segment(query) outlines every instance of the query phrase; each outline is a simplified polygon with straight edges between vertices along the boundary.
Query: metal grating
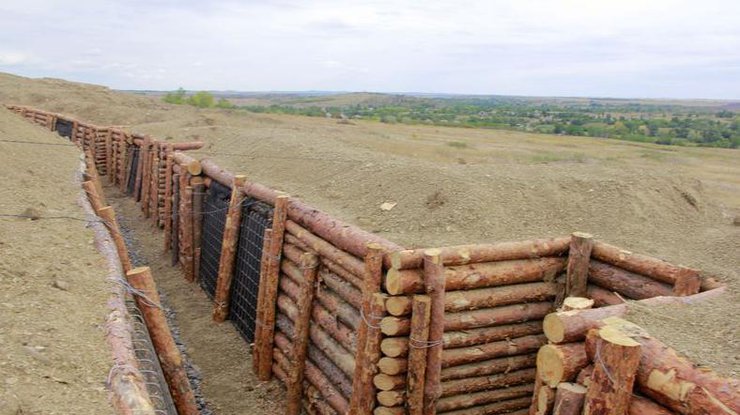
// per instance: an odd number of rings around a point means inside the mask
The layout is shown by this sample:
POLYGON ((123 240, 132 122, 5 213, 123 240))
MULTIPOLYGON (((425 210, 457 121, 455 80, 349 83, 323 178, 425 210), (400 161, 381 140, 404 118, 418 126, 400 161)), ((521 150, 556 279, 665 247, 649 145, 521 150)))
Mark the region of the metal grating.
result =
POLYGON ((131 195, 134 193, 135 187, 136 178, 137 170, 139 159, 140 147, 136 146, 131 146, 129 153, 130 161, 128 164, 131 168, 129 174, 127 185, 127 193, 131 195))
POLYGON ((250 199, 246 199, 242 209, 242 221, 240 226, 235 268, 231 291, 229 309, 229 318, 235 327, 248 343, 252 343, 254 339, 259 285, 260 281, 260 268, 263 249, 264 230, 271 227, 272 219, 272 207, 264 203, 250 199))
POLYGON ((203 208, 201 247, 200 278, 200 284, 204 291, 213 299, 215 293, 223 236, 231 191, 231 189, 216 182, 212 181, 207 193, 203 208))
POLYGON ((56 130, 59 136, 70 138, 72 137, 72 130, 73 126, 72 122, 60 119, 57 119, 56 126, 56 130))

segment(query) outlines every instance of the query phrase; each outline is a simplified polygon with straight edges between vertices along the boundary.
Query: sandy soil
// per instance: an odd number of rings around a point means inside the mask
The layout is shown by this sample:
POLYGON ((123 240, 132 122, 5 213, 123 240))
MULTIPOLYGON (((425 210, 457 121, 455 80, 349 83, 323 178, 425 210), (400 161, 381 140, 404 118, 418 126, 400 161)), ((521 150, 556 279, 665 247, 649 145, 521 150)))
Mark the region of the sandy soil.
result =
POLYGON ((106 277, 105 263, 94 247, 92 232, 86 228, 83 212, 77 202, 81 191, 74 174, 79 167, 79 153, 74 146, 42 145, 64 143, 58 136, 28 123, 3 109, 0 113, 0 175, 4 182, 0 190, 0 264, 0 404, 0 415, 31 414, 112 414, 105 383, 112 361, 105 337, 106 300, 112 293, 106 277), (40 144, 36 145, 3 142, 20 139, 40 144), (36 220, 3 215, 23 215, 42 218, 36 220))
MULTIPOLYGON (((392 125, 359 121, 343 124, 333 120, 171 106, 150 98, 113 92, 101 87, 54 80, 32 80, 0 74, 0 102, 26 104, 79 117, 93 123, 118 125, 164 139, 181 140, 204 139, 209 145, 195 156, 213 156, 220 165, 303 199, 336 216, 409 247, 524 239, 566 234, 579 230, 636 252, 650 254, 672 262, 696 267, 727 282, 732 289, 722 307, 707 307, 700 315, 678 310, 671 320, 646 317, 652 332, 666 327, 660 338, 680 350, 691 350, 696 344, 689 321, 704 332, 723 332, 740 312, 740 226, 733 226, 733 219, 740 214, 740 152, 735 150, 670 147, 581 137, 561 137, 491 130, 392 125), (391 211, 382 211, 379 207, 382 202, 398 203, 391 211)), ((737 347, 728 341, 711 341, 717 357, 706 363, 720 369, 731 367, 737 373, 737 347)))
POLYGON ((200 388, 209 410, 218 415, 270 415, 283 412, 284 389, 278 381, 261 382, 253 375, 251 354, 249 348, 230 323, 216 324, 211 319, 212 304, 210 300, 197 284, 189 284, 184 280, 180 268, 170 266, 170 254, 162 254, 163 232, 153 227, 151 220, 146 220, 133 199, 120 193, 116 189, 108 188, 107 196, 109 202, 122 218, 120 224, 129 229, 138 260, 151 268, 165 305, 174 311, 174 324, 185 347, 185 352, 192 365, 200 372, 201 378, 200 388))

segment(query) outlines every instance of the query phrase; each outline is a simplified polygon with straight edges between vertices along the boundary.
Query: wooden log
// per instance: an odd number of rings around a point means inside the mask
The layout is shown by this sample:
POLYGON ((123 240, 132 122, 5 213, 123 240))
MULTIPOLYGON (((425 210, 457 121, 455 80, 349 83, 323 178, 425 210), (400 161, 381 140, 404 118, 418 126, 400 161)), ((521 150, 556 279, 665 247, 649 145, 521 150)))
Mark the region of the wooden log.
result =
POLYGON ((431 304, 431 297, 424 295, 415 295, 412 300, 412 309, 411 326, 409 339, 410 345, 408 360, 407 385, 407 404, 409 415, 424 415, 424 403, 425 379, 427 363, 427 357, 431 304))
POLYGON ((105 155, 104 159, 106 168, 106 174, 108 177, 109 182, 113 182, 113 177, 114 153, 113 144, 110 130, 108 130, 104 133, 104 137, 105 155))
POLYGON ((450 396, 439 400, 436 409, 438 413, 459 410, 499 402, 531 395, 534 387, 526 384, 487 391, 450 396))
MULTIPOLYGON (((339 367, 346 376, 352 377, 356 367, 357 366, 353 355, 343 348, 329 335, 317 325, 311 325, 309 332, 311 341, 325 354, 329 357, 336 366, 339 367)), ((306 311, 302 311, 301 314, 305 312, 310 313, 308 309, 306 311)))
POLYGON ((489 375, 508 372, 521 369, 531 368, 536 366, 536 353, 530 353, 519 355, 495 358, 472 363, 455 366, 446 367, 442 369, 441 376, 442 381, 489 375))
POLYGON ((406 411, 403 406, 391 407, 386 407, 380 406, 375 408, 372 415, 405 415, 406 411))
POLYGON ((286 223, 286 230, 319 254, 328 258, 337 264, 347 269, 356 275, 364 277, 365 271, 363 262, 352 255, 345 252, 313 234, 293 221, 289 219, 286 223))
POLYGON ((563 382, 557 385, 552 415, 581 415, 587 389, 584 387, 576 383, 563 382))
POLYGON ((633 395, 630 404, 628 415, 673 415, 673 412, 654 402, 641 396, 633 395))
POLYGON ((555 388, 559 383, 573 381, 580 371, 590 363, 585 350, 585 345, 582 343, 570 343, 566 344, 548 344, 541 347, 537 355, 537 366, 538 372, 542 380, 551 388, 555 388))
POLYGON ((189 382, 182 358, 169 329, 166 318, 162 309, 159 296, 149 268, 145 267, 139 267, 131 270, 126 274, 129 284, 141 293, 134 296, 136 302, 142 314, 155 349, 175 405, 179 414, 196 415, 200 413, 197 407, 189 382))
POLYGON ((636 254, 602 242, 595 242, 593 247, 592 254, 593 258, 625 269, 632 272, 644 275, 668 284, 673 285, 679 280, 679 276, 687 272, 685 267, 677 266, 659 259, 640 254, 636 254))
POLYGON ((118 253, 124 274, 133 268, 125 241, 121 233, 120 228, 117 222, 115 214, 112 207, 108 206, 100 209, 97 213, 107 227, 118 253))
POLYGON ((151 168, 149 198, 150 200, 148 206, 147 204, 148 210, 144 212, 147 217, 151 216, 156 224, 159 216, 158 195, 159 187, 158 189, 159 176, 159 160, 157 152, 153 149, 152 151, 151 164, 151 168))
POLYGON ((372 379, 377 370, 377 365, 380 355, 380 349, 381 333, 378 324, 384 313, 384 302, 382 296, 378 299, 375 295, 380 293, 381 283, 383 272, 383 251, 381 246, 377 244, 372 244, 366 248, 368 253, 365 258, 363 271, 358 275, 364 275, 364 286, 362 292, 362 303, 360 309, 364 324, 360 324, 357 331, 357 342, 358 346, 357 363, 353 376, 353 390, 350 402, 350 412, 358 414, 370 414, 373 408, 375 392, 373 390, 372 379), (377 301, 382 301, 378 307, 377 301))
POLYGON ((191 186, 193 190, 192 195, 192 204, 193 252, 194 256, 193 261, 193 267, 194 281, 200 281, 200 272, 201 254, 202 238, 203 210, 205 196, 206 192, 203 177, 193 177, 191 180, 191 186))
POLYGON ((688 305, 718 297, 724 293, 725 288, 721 287, 716 289, 685 297, 664 296, 587 310, 560 312, 550 314, 545 317, 543 324, 543 330, 549 341, 557 344, 574 342, 582 340, 589 329, 596 328, 603 326, 602 320, 609 317, 620 317, 626 315, 632 303, 636 307, 670 305, 688 305))
MULTIPOLYGON (((542 321, 530 321, 528 322, 460 331, 446 332, 443 336, 443 345, 444 349, 449 349, 461 347, 473 346, 497 341, 542 333, 542 321)), ((409 350, 408 338, 400 337, 390 337, 384 339, 381 343, 381 349, 386 356, 393 357, 406 356, 409 350)))
POLYGON ((542 335, 533 335, 484 344, 475 346, 444 350, 442 354, 442 367, 446 368, 449 367, 468 364, 499 357, 530 353, 535 351, 541 346, 546 343, 546 338, 542 335))
POLYGON ((430 311, 428 341, 423 347, 427 347, 427 364, 424 382, 424 413, 434 415, 436 411, 436 404, 442 393, 441 378, 443 343, 443 337, 445 326, 445 270, 441 256, 441 251, 436 249, 424 251, 423 258, 424 283, 427 294, 430 298, 430 311))
POLYGON ((177 151, 181 151, 196 150, 202 148, 206 143, 199 141, 194 141, 192 142, 165 143, 160 143, 160 147, 167 152, 177 151))
POLYGON ((411 314, 412 310, 412 296, 389 296, 386 301, 385 308, 386 306, 386 312, 392 316, 396 316, 399 317, 411 314))
MULTIPOLYGON (((506 242, 491 244, 461 245, 441 248, 442 260, 445 266, 465 265, 465 264, 541 258, 542 257, 560 256, 567 252, 571 237, 560 237, 558 238, 533 240, 529 241, 506 242)), ((388 267, 401 270, 406 269, 422 268, 423 249, 406 250, 396 251, 388 255, 390 263, 388 267)))
POLYGON ((594 284, 611 291, 615 291, 634 299, 645 299, 660 296, 672 296, 672 290, 671 286, 641 275, 624 270, 596 260, 592 260, 588 268, 589 279, 594 284))
MULTIPOLYGON (((499 286, 530 282, 552 281, 557 273, 561 272, 565 266, 565 259, 561 258, 548 257, 539 259, 523 260, 514 260, 480 263, 449 267, 445 268, 445 290, 450 291, 499 286)), ((390 269, 386 275, 385 286, 389 294, 395 295, 419 293, 423 292, 423 272, 418 269, 410 269, 404 270, 390 269)))
MULTIPOLYGON (((308 359, 317 366, 321 372, 325 374, 331 380, 333 384, 341 393, 346 398, 350 398, 352 391, 352 385, 351 380, 336 364, 332 359, 321 351, 319 347, 312 343, 309 343, 308 348, 308 359)), ((282 317, 280 314, 278 317, 282 317)))
POLYGON ((171 265, 174 266, 179 262, 180 252, 180 242, 181 222, 180 211, 181 207, 180 194, 180 174, 174 172, 174 167, 172 180, 173 190, 173 206, 172 225, 171 240, 172 238, 171 247, 171 265))
POLYGON ((695 294, 700 292, 703 282, 698 270, 687 268, 681 268, 681 272, 677 276, 677 278, 673 288, 673 295, 680 296, 686 296, 695 294))
POLYGON ((405 404, 406 400, 406 394, 402 391, 381 391, 377 393, 376 398, 377 402, 382 406, 389 407, 400 406, 405 404))
POLYGON ((389 375, 381 373, 374 376, 373 381, 374 386, 382 391, 398 390, 403 389, 406 383, 406 378, 402 375, 389 375))
POLYGON ((568 258, 566 284, 566 296, 584 297, 587 293, 587 288, 589 261, 594 241, 591 234, 579 232, 574 232, 571 236, 568 258))
POLYGON ((442 383, 442 397, 444 397, 487 390, 498 389, 503 387, 514 386, 533 382, 535 378, 535 369, 525 369, 517 371, 487 376, 475 377, 448 381, 442 383))
POLYGON ((275 320, 275 304, 277 296, 280 263, 287 210, 288 196, 275 198, 272 225, 272 234, 265 279, 265 287, 262 293, 265 297, 257 300, 264 308, 261 335, 256 341, 255 347, 259 348, 258 379, 266 381, 271 379, 273 337, 275 320))
POLYGON ((641 356, 641 345, 615 327, 607 326, 600 329, 593 329, 588 332, 587 340, 595 343, 594 370, 591 376, 591 382, 585 397, 583 415, 605 414, 624 415, 628 413, 634 383, 641 356))
POLYGON ((587 290, 587 297, 594 300, 594 307, 601 307, 623 303, 625 301, 613 292, 604 289, 598 286, 589 283, 587 290))
POLYGON ((497 414, 518 415, 525 415, 528 413, 526 409, 521 409, 529 406, 529 398, 517 398, 469 408, 447 412, 445 412, 445 415, 493 415, 497 414))
POLYGON ((508 286, 446 292, 445 299, 445 312, 454 312, 506 305, 545 301, 550 300, 555 297, 557 288, 555 283, 546 282, 517 284, 508 286))
POLYGON ((592 299, 581 297, 567 297, 563 302, 561 310, 562 311, 580 310, 591 309, 596 302, 592 299))
POLYGON ((351 353, 355 352, 356 348, 356 333, 351 329, 342 323, 334 316, 324 308, 321 304, 315 303, 312 310, 312 317, 321 327, 324 330, 348 351, 351 353))
MULTIPOLYGON (((213 320, 217 322, 224 322, 228 314, 231 288, 236 260, 236 252, 242 213, 242 204, 244 197, 241 186, 247 177, 238 175, 234 179, 231 196, 225 222, 219 262, 218 273, 214 298, 214 303, 212 315, 213 320)), ((300 404, 301 398, 299 395, 298 400, 298 404, 300 404)))
MULTIPOLYGON (((173 161, 182 167, 188 173, 193 176, 199 176, 202 172, 201 163, 197 160, 179 151, 175 151, 172 155, 173 155, 173 161)), ((233 182, 234 178, 232 176, 231 181, 222 184, 226 186, 231 186, 233 182)))
MULTIPOLYGON (((548 386, 540 386, 540 390, 537 396, 537 400, 534 404, 537 406, 533 415, 547 415, 551 414, 554 405, 555 397, 555 390, 548 386)), ((531 405, 530 410, 531 412, 531 405)))
MULTIPOLYGON (((552 302, 538 302, 536 303, 510 305, 456 313, 445 314, 443 321, 445 331, 456 331, 521 322, 542 318, 552 311, 552 302)), ((387 317, 381 321, 381 330, 388 336, 408 335, 411 321, 407 318, 387 317)))
POLYGON ((164 210, 163 214, 164 226, 164 251, 167 252, 171 249, 172 219, 172 177, 173 173, 172 169, 173 161, 173 157, 170 153, 166 158, 164 201, 164 210))
POLYGON ((355 307, 355 308, 362 309, 363 305, 363 294, 352 285, 327 269, 322 267, 319 271, 319 280, 327 287, 338 294, 341 298, 355 307))
MULTIPOLYGON (((339 391, 335 388, 333 384, 318 368, 318 367, 309 360, 305 365, 305 377, 316 389, 320 391, 326 402, 335 410, 342 414, 347 413, 349 404, 339 391)), ((290 340, 282 333, 278 332, 274 332, 274 343, 281 352, 289 359, 295 361, 291 355, 290 340)), ((271 353, 268 355, 272 358, 273 354, 271 353)), ((273 373, 271 368, 270 373, 273 373)))
MULTIPOLYGON (((305 253, 301 259, 301 268, 303 272, 304 285, 296 304, 300 313, 295 322, 295 330, 293 350, 294 368, 292 372, 290 382, 287 386, 286 409, 286 415, 300 415, 303 389, 303 382, 305 366, 308 351, 310 319, 310 310, 314 294, 318 263, 316 255, 312 253, 305 253)), ((242 192, 238 177, 236 175, 234 185, 234 195, 242 192)))
MULTIPOLYGON (((683 414, 727 414, 740 413, 740 380, 724 378, 711 371, 703 370, 668 346, 651 336, 638 326, 618 318, 609 318, 605 320, 606 325, 601 331, 611 328, 616 328, 641 345, 642 353, 637 371, 637 383, 641 392, 655 401, 674 411, 683 414)), ((589 344, 592 339, 587 338, 587 351, 589 344)), ((598 350, 594 346, 590 349, 598 350)), ((594 380, 592 375, 592 385, 594 380)))
POLYGON ((194 254, 193 247, 193 231, 192 198, 192 188, 189 184, 189 176, 186 174, 180 177, 180 185, 181 193, 180 200, 181 204, 180 213, 180 219, 181 237, 180 242, 182 249, 182 254, 180 259, 182 263, 184 277, 187 282, 194 282, 194 277, 193 258, 194 254))
POLYGON ((153 156, 152 146, 148 145, 145 149, 142 148, 144 164, 142 166, 141 192, 140 197, 141 208, 145 217, 149 218, 149 209, 150 197, 149 193, 151 189, 151 170, 152 172, 151 164, 153 156))
MULTIPOLYGON (((257 344, 262 337, 262 330, 264 318, 264 312, 267 306, 259 302, 265 300, 265 296, 264 294, 267 264, 268 262, 269 249, 271 245, 272 233, 271 227, 264 230, 263 242, 263 246, 260 264, 260 275, 257 296, 258 300, 255 319, 255 332, 254 339, 257 344)), ((256 374, 258 370, 260 358, 259 354, 259 348, 255 347, 252 347, 252 368, 254 373, 256 374)))
POLYGON ((103 208, 105 207, 101 199, 97 189, 93 181, 89 180, 82 183, 82 186, 85 191, 90 202, 92 207, 96 214, 103 208))

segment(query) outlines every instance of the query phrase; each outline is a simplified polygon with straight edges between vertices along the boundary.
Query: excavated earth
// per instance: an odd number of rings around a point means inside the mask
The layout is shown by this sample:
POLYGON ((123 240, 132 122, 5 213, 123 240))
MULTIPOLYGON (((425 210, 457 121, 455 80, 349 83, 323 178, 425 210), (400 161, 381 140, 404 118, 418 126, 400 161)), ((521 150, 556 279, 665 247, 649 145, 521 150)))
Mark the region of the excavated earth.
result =
MULTIPOLYGON (((559 236, 582 230, 626 249, 659 257, 671 262, 699 268, 729 285, 729 293, 718 301, 689 308, 643 310, 630 316, 653 334, 701 363, 728 375, 739 375, 737 317, 740 307, 737 294, 740 283, 740 173, 740 153, 736 150, 673 147, 579 137, 563 137, 504 131, 398 125, 254 113, 232 110, 201 110, 184 106, 172 106, 144 96, 115 92, 103 87, 49 79, 36 80, 0 74, 0 102, 32 106, 69 115, 99 125, 112 125, 170 140, 204 140, 208 145, 193 156, 210 156, 225 168, 298 197, 342 219, 410 248, 559 236), (384 202, 396 203, 390 211, 379 209, 384 202)), ((2 123, 10 136, 20 137, 39 127, 2 123)), ((10 169, 6 177, 17 183, 19 172, 10 169)))

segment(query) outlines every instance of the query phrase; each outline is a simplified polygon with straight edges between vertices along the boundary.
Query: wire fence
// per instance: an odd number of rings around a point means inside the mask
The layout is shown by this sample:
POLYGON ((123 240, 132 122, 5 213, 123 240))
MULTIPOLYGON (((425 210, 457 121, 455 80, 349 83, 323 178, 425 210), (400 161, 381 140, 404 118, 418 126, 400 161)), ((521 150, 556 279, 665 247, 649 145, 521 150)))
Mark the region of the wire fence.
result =
POLYGON ((248 343, 254 342, 261 262, 264 242, 264 234, 266 229, 272 227, 272 206, 248 198, 244 203, 242 209, 242 221, 240 227, 234 275, 231 290, 229 312, 229 318, 237 330, 248 343))
POLYGON ((199 272, 200 280, 200 284, 204 291, 212 298, 214 298, 218 275, 218 270, 221 252, 223 236, 231 191, 228 187, 222 185, 214 181, 209 188, 206 197, 203 208, 200 269, 199 272))

